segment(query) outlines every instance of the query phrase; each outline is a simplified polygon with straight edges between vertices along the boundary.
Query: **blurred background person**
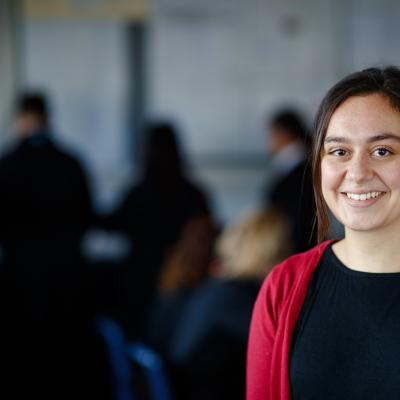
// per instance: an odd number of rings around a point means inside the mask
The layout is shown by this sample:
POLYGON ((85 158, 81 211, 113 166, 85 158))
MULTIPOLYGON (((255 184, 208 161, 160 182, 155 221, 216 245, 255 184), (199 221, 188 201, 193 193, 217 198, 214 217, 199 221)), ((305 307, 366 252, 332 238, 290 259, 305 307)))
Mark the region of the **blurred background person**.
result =
POLYGON ((126 234, 131 244, 131 251, 125 263, 121 281, 121 318, 128 335, 137 338, 143 336, 149 306, 154 297, 156 284, 161 266, 168 252, 177 241, 186 222, 197 215, 209 215, 210 211, 207 198, 204 192, 186 177, 184 163, 178 143, 174 127, 168 123, 150 124, 144 136, 144 144, 142 177, 130 189, 120 205, 113 214, 106 216, 102 219, 102 225, 107 229, 118 231, 126 234))
POLYGON ((216 254, 218 262, 212 264, 209 278, 194 291, 182 308, 179 317, 175 318, 176 324, 168 351, 168 361, 170 362, 172 378, 178 399, 192 400, 199 399, 221 400, 228 399, 243 399, 245 384, 245 362, 248 331, 252 310, 261 282, 270 271, 273 265, 289 254, 290 240, 287 222, 283 215, 275 209, 269 209, 248 217, 228 228, 217 241, 216 254))
POLYGON ((176 244, 168 254, 161 269, 156 298, 151 308, 150 317, 148 321, 146 339, 149 345, 159 352, 168 364, 168 353, 172 342, 175 329, 182 310, 196 289, 210 276, 210 265, 214 256, 214 246, 218 231, 216 224, 209 215, 201 215, 193 218, 186 223, 176 244))
POLYGON ((281 209, 284 214, 288 217, 291 227, 293 247, 293 252, 302 252, 314 245, 316 233, 313 229, 315 221, 315 209, 313 189, 311 178, 311 171, 308 157, 310 141, 305 123, 299 113, 290 109, 285 109, 275 114, 267 126, 267 132, 269 140, 268 151, 272 157, 272 166, 275 176, 275 181, 269 189, 264 191, 264 203, 273 205, 281 209))
POLYGON ((53 141, 46 98, 41 93, 22 93, 18 99, 15 111, 15 132, 17 136, 17 144, 0 159, 0 241, 3 258, 3 279, 7 320, 6 329, 7 338, 16 346, 9 346, 7 350, 13 353, 14 371, 24 385, 16 385, 17 390, 26 390, 30 395, 39 394, 43 398, 54 398, 54 393, 63 387, 63 392, 55 398, 69 398, 77 388, 80 349, 79 344, 82 337, 82 286, 84 271, 80 251, 80 241, 91 220, 91 202, 86 177, 77 159, 63 150, 53 141))

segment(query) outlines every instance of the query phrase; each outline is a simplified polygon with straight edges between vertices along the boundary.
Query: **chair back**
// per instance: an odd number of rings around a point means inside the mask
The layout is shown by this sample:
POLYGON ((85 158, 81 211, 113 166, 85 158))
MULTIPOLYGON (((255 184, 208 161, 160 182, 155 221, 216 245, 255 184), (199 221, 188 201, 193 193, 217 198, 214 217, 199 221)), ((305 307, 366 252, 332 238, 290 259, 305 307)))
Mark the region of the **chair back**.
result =
POLYGON ((141 367, 144 370, 151 400, 172 400, 172 396, 163 364, 162 360, 158 354, 141 343, 135 343, 128 346, 128 354, 131 360, 141 367))
POLYGON ((97 330, 105 342, 111 365, 113 382, 113 396, 115 400, 138 400, 134 394, 133 387, 133 374, 126 351, 126 347, 124 335, 118 324, 110 318, 106 317, 96 317, 96 326, 97 330))

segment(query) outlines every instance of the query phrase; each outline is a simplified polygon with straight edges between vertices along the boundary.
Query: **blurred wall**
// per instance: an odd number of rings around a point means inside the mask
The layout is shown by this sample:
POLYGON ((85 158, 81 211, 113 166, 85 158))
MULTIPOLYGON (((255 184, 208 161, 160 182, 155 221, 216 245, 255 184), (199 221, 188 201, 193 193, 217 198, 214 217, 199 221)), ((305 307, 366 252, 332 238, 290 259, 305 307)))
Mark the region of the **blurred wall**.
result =
POLYGON ((263 137, 262 126, 267 112, 289 102, 311 111, 325 88, 336 78, 335 17, 334 2, 317 0, 297 1, 222 0, 217 2, 209 0, 202 1, 158 0, 153 26, 150 51, 150 89, 152 110, 156 113, 176 115, 183 125, 192 149, 197 154, 263 154, 263 137))
POLYGON ((0 133, 0 142, 3 142, 7 133, 10 129, 10 125, 11 121, 10 116, 13 104, 17 82, 18 69, 17 58, 17 29, 18 25, 17 12, 17 1, 9 0, 0 0, 0 133))
MULTIPOLYGON (((191 157, 195 175, 212 189, 218 215, 224 221, 257 206, 261 187, 268 179, 263 126, 267 117, 280 106, 289 103, 297 106, 306 113, 310 121, 317 105, 326 90, 337 80, 353 70, 373 65, 400 64, 398 48, 400 5, 395 0, 154 0, 147 24, 147 110, 149 116, 170 117, 176 120, 183 134, 184 144, 191 157)), ((128 71, 126 67, 126 25, 117 19, 86 20, 40 19, 29 18, 24 32, 25 84, 44 86, 54 98, 56 124, 65 140, 78 147, 87 160, 94 178, 97 203, 109 206, 127 184, 130 173, 129 155, 131 134, 125 125, 128 71)))

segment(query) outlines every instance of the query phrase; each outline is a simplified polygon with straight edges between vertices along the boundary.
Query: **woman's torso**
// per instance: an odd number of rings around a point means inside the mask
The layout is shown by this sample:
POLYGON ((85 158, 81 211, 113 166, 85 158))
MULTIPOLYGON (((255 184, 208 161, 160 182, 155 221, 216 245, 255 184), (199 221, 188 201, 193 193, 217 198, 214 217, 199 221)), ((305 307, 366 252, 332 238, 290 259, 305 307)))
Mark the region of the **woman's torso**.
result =
POLYGON ((382 274, 360 272, 349 269, 338 260, 329 246, 313 275, 293 338, 290 362, 290 375, 292 395, 292 400, 333 399, 360 399, 373 398, 373 400, 398 398, 400 391, 400 365, 397 358, 400 353, 400 273, 382 274))

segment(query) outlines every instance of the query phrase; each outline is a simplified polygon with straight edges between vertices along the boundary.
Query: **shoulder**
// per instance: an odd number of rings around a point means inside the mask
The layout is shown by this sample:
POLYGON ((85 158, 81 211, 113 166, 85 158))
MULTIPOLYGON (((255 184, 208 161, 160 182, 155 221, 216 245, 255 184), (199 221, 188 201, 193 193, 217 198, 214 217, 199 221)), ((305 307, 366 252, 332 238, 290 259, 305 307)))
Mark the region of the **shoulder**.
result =
POLYGON ((201 198, 205 198, 206 196, 204 188, 199 184, 192 181, 185 177, 184 177, 182 182, 184 190, 189 194, 193 196, 201 198))
POLYGON ((332 241, 327 241, 305 252, 293 255, 275 267, 264 281, 260 291, 258 300, 263 302, 277 311, 286 301, 295 287, 303 284, 303 282, 308 282, 308 278, 312 273, 318 264, 321 257, 327 247, 332 241))
POLYGON ((8 150, 2 154, 0 158, 0 167, 5 167, 9 165, 11 163, 13 163, 18 156, 18 151, 16 150, 11 150, 13 151, 8 150))
POLYGON ((0 150, 0 161, 1 163, 8 162, 18 157, 22 152, 22 148, 21 143, 17 142, 18 141, 14 141, 10 143, 8 143, 3 147, 0 150))
POLYGON ((136 182, 131 182, 127 188, 123 197, 126 201, 130 202, 139 201, 147 202, 149 198, 154 198, 158 195, 157 190, 151 183, 149 180, 144 179, 136 182))
POLYGON ((69 148, 63 145, 62 145, 55 141, 51 141, 49 147, 49 151, 52 151, 54 155, 65 162, 75 166, 79 165, 79 156, 77 156, 75 152, 69 148))
POLYGON ((282 178, 282 181, 287 182, 295 183, 298 185, 302 185, 307 184, 312 185, 312 180, 310 164, 309 160, 305 160, 301 162, 289 172, 286 176, 282 178))
POLYGON ((274 286, 278 285, 281 289, 288 289, 302 276, 313 271, 317 265, 321 257, 325 250, 332 241, 326 241, 305 252, 293 255, 276 266, 264 281, 263 286, 274 286))
POLYGON ((45 153, 47 153, 49 158, 50 158, 56 162, 62 163, 76 169, 77 170, 82 169, 82 161, 84 158, 76 148, 65 141, 61 137, 50 134, 47 138, 47 144, 45 148, 45 153))
POLYGON ((331 241, 326 241, 319 245, 318 245, 307 251, 293 255, 274 267, 272 271, 268 276, 265 281, 271 280, 272 281, 280 281, 290 283, 301 275, 304 271, 306 269, 315 265, 331 241))
POLYGON ((25 161, 24 153, 20 145, 16 143, 11 144, 13 145, 9 145, 1 150, 0 159, 0 174, 5 175, 11 174, 11 175, 15 174, 18 170, 18 166, 24 165, 25 161))
POLYGON ((210 210, 208 193, 206 192, 202 186, 197 183, 190 181, 186 178, 184 178, 182 184, 183 182, 182 189, 182 197, 185 201, 187 205, 194 213, 201 213, 203 212, 208 213, 210 210))
POLYGON ((237 279, 225 278, 209 278, 207 282, 200 287, 198 294, 208 299, 208 300, 213 308, 218 306, 230 308, 234 303, 240 305, 249 292, 252 297, 253 303, 260 287, 260 281, 249 281, 237 279))

